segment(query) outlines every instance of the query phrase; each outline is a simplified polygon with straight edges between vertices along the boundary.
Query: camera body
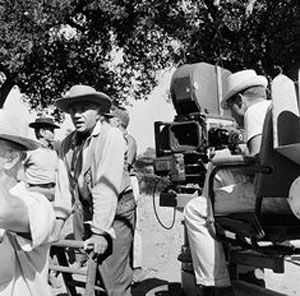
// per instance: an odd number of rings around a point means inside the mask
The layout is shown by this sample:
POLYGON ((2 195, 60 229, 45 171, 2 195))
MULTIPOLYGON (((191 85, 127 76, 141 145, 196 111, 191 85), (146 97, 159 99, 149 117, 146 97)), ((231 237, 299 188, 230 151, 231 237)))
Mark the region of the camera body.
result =
POLYGON ((203 186, 208 163, 212 152, 219 149, 229 148, 232 153, 238 153, 237 145, 243 142, 243 133, 238 129, 236 121, 223 111, 220 107, 222 93, 224 89, 223 84, 224 78, 231 74, 228 70, 212 65, 205 63, 199 63, 195 64, 182 66, 174 72, 171 82, 171 95, 173 104, 177 113, 173 122, 164 122, 158 121, 154 123, 156 158, 154 164, 155 175, 169 177, 171 182, 176 185, 179 193, 190 193, 196 190, 201 190, 203 186))

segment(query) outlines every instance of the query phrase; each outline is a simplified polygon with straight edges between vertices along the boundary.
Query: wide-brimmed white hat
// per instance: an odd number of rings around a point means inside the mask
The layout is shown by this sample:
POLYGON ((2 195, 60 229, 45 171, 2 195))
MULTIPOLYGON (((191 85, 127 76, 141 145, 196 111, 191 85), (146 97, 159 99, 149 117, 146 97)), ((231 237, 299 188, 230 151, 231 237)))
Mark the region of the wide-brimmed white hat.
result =
POLYGON ((32 150, 37 149, 41 145, 36 141, 29 138, 28 137, 28 123, 27 125, 25 121, 20 120, 19 118, 7 111, 2 109, 0 109, 0 139, 3 139, 20 145, 25 150, 32 150))
POLYGON ((109 96, 104 93, 100 92, 98 92, 92 87, 85 85, 77 85, 73 86, 65 97, 57 99, 55 102, 56 106, 66 113, 70 113, 70 106, 75 103, 80 102, 91 102, 97 104, 102 107, 101 108, 101 112, 109 112, 109 110, 111 106, 111 100, 109 96))
POLYGON ((242 91, 247 89, 248 88, 256 86, 260 86, 267 87, 268 82, 265 76, 259 75, 253 70, 243 70, 232 74, 227 77, 225 83, 224 82, 225 88, 223 92, 224 94, 223 100, 221 102, 221 107, 224 109, 228 109, 227 102, 227 100, 242 91))

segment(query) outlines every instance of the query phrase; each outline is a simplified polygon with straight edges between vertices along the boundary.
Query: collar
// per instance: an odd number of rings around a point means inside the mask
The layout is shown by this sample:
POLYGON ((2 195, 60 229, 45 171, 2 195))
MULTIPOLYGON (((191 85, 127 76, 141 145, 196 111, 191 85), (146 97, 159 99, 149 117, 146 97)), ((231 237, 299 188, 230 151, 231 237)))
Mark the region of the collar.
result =
POLYGON ((248 103, 247 110, 253 106, 260 103, 264 102, 268 102, 270 101, 262 97, 261 97, 259 98, 258 98, 252 101, 247 101, 248 103))
POLYGON ((54 149, 53 145, 49 143, 47 146, 44 142, 43 142, 39 140, 38 142, 40 143, 42 148, 48 149, 52 149, 50 150, 54 149))

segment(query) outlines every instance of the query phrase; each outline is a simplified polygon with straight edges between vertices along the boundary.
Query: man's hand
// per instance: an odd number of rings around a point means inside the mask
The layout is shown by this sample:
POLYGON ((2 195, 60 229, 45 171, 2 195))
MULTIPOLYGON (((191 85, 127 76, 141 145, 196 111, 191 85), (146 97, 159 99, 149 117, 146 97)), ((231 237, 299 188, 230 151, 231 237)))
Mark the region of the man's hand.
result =
POLYGON ((91 237, 84 242, 84 249, 87 250, 93 250, 95 254, 100 254, 98 255, 105 254, 103 253, 107 250, 108 244, 108 242, 105 236, 93 234, 91 237))

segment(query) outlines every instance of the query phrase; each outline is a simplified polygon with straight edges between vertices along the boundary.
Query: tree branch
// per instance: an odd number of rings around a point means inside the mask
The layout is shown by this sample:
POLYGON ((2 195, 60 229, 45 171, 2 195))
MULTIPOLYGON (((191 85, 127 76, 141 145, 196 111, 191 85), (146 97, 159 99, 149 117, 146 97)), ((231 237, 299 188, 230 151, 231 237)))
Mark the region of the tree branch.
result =
POLYGON ((219 1, 211 0, 204 0, 204 2, 211 14, 214 19, 216 18, 218 11, 219 1))
POLYGON ((245 13, 247 17, 251 15, 253 11, 255 3, 258 1, 256 0, 249 0, 247 6, 246 5, 246 9, 245 13))

